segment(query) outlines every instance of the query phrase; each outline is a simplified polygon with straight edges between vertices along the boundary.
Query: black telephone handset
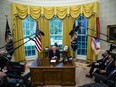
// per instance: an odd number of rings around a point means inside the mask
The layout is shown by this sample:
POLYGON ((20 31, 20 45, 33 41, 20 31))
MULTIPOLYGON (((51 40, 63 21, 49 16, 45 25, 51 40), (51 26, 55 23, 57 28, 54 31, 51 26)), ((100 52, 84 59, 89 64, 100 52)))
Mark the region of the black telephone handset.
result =
POLYGON ((64 63, 66 63, 70 60, 66 57, 64 57, 63 60, 64 63))

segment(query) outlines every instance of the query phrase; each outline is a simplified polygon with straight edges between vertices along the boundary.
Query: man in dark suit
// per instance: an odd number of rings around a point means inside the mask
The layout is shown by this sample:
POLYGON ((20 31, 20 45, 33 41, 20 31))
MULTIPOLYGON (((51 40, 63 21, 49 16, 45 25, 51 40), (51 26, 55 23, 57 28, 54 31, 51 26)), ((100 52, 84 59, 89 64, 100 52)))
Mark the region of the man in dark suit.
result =
POLYGON ((111 57, 109 57, 109 61, 106 68, 104 69, 106 70, 99 70, 99 73, 98 71, 94 73, 96 83, 97 82, 98 82, 102 81, 107 83, 109 79, 110 80, 116 81, 116 60, 111 57))
POLYGON ((113 80, 116 84, 116 61, 115 63, 115 67, 108 76, 107 79, 108 80, 113 80))
POLYGON ((93 76, 94 69, 97 68, 105 69, 106 65, 106 61, 107 61, 110 54, 109 50, 107 50, 102 54, 103 58, 93 62, 89 65, 87 66, 91 67, 89 73, 90 74, 86 74, 86 77, 88 77, 92 78, 93 76))
POLYGON ((49 58, 52 59, 60 58, 60 53, 56 46, 53 46, 51 50, 49 52, 49 58))

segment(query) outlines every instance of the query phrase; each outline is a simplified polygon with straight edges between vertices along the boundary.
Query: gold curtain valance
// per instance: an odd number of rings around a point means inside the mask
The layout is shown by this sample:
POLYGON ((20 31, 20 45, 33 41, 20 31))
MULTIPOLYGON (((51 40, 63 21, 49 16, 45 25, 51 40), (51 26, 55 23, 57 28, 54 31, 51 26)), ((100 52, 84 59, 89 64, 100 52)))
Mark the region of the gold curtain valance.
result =
POLYGON ((69 8, 65 7, 56 7, 56 15, 61 19, 65 18, 67 14, 67 9, 69 8))
POLYGON ((82 13, 83 13, 85 17, 89 17, 93 14, 97 14, 96 15, 98 14, 97 7, 98 7, 96 3, 88 3, 90 4, 86 4, 82 5, 82 13))
POLYGON ((41 6, 33 6, 20 4, 14 3, 12 5, 13 15, 17 15, 21 18, 24 18, 28 15, 32 15, 30 16, 34 19, 38 19, 41 15, 47 17, 45 18, 50 19, 54 17, 55 16, 57 16, 61 19, 65 18, 67 15, 71 15, 73 18, 77 18, 80 14, 84 14, 86 18, 87 17, 90 17, 94 12, 94 14, 98 14, 98 2, 94 2, 92 3, 79 5, 71 6, 67 6, 55 7, 45 6, 47 7, 43 6, 45 7, 41 6))
POLYGON ((28 12, 28 6, 19 4, 16 4, 16 9, 17 13, 20 18, 25 18, 27 16, 28 12))
POLYGON ((29 13, 32 18, 34 19, 38 19, 41 15, 41 7, 37 6, 32 6, 28 7, 30 8, 28 13, 29 13))
POLYGON ((79 6, 72 6, 69 8, 70 14, 73 18, 77 18, 81 13, 81 5, 77 5, 79 6))
POLYGON ((43 7, 43 14, 47 19, 51 19, 54 15, 55 11, 55 8, 53 7, 43 7))

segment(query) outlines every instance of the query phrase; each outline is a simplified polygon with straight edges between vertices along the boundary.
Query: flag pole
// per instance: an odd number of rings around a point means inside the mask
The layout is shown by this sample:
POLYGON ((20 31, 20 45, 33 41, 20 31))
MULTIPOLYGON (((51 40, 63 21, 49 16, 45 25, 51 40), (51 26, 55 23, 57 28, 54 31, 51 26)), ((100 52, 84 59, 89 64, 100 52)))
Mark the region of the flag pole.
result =
POLYGON ((5 16, 8 20, 8 15, 6 15, 5 16))

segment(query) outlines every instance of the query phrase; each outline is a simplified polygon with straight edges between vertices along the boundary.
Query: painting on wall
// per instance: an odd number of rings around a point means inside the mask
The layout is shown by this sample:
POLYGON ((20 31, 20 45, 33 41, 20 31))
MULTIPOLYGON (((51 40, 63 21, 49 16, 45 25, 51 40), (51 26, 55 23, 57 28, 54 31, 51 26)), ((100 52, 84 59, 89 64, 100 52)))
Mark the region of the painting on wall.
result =
POLYGON ((108 35, 107 40, 110 42, 116 42, 116 25, 108 25, 107 28, 107 33, 108 35))

